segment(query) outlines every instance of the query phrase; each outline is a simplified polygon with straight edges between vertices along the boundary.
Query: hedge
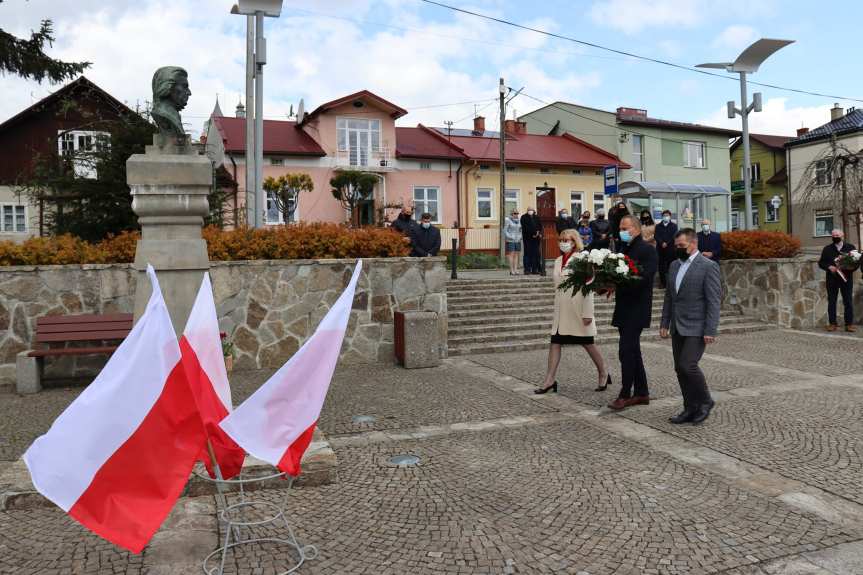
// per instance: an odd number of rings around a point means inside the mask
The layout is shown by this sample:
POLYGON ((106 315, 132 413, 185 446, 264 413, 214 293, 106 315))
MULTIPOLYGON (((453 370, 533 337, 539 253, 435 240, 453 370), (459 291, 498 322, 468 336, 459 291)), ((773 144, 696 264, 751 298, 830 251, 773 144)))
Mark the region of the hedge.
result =
POLYGON ((754 230, 750 231, 734 231, 721 233, 722 247, 722 252, 721 256, 723 260, 742 259, 762 259, 785 258, 793 257, 799 254, 801 250, 801 242, 797 237, 781 232, 754 230))
MULTIPOLYGON (((401 235, 387 229, 377 228, 352 229, 336 224, 314 223, 259 229, 242 229, 226 231, 213 227, 203 229, 203 236, 207 241, 210 261, 278 259, 309 259, 371 257, 400 257, 409 255, 410 248, 401 235)), ((47 238, 31 238, 20 244, 9 241, 0 242, 0 266, 102 263, 128 263, 133 261, 139 233, 127 232, 95 243, 90 243, 69 235, 47 238)))

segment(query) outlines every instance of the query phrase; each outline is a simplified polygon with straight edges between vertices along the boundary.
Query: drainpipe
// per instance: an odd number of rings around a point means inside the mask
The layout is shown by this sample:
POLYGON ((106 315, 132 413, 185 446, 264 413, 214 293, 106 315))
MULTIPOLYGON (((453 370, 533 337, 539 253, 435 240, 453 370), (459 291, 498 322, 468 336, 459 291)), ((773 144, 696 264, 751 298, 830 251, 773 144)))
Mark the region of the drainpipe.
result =
POLYGON ((461 192, 461 171, 463 166, 462 162, 460 162, 456 172, 456 178, 457 192, 456 196, 457 204, 457 228, 461 228, 462 219, 461 218, 461 204, 460 200, 461 192))
MULTIPOLYGON (((465 188, 466 196, 469 192, 468 179, 472 171, 478 169, 478 162, 475 160, 473 160, 473 165, 468 168, 465 172, 464 175, 465 188)), ((469 207, 469 202, 466 202, 465 207, 465 227, 467 227, 466 224, 469 223, 468 211, 469 207)))
POLYGON ((792 219, 792 195, 790 187, 791 185, 791 169, 790 158, 791 152, 790 148, 786 148, 785 152, 786 156, 786 177, 785 192, 786 196, 785 200, 786 206, 786 226, 788 234, 792 234, 793 230, 792 219))

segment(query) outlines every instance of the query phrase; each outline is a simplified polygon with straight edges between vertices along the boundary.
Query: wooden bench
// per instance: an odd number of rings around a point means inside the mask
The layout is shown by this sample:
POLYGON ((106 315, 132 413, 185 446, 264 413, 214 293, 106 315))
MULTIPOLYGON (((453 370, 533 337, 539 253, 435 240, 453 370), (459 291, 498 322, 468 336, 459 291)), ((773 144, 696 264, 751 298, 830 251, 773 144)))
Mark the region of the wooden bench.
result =
POLYGON ((41 390, 42 375, 45 357, 62 356, 112 354, 133 328, 133 314, 105 314, 101 315, 48 316, 37 319, 35 344, 43 347, 29 351, 21 352, 17 358, 17 392, 22 393, 35 393, 41 390), (83 343, 88 343, 92 345, 78 346, 83 343))

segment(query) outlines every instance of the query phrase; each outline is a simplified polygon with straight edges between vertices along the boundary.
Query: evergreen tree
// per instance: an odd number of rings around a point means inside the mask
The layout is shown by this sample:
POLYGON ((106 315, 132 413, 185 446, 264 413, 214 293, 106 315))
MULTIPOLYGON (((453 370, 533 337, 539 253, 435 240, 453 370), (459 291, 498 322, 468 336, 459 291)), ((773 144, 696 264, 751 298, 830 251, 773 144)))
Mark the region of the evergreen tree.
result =
POLYGON ((54 40, 52 20, 42 20, 39 30, 32 32, 29 39, 19 38, 0 28, 0 74, 11 74, 41 82, 46 78, 53 83, 57 83, 74 78, 90 66, 90 62, 65 62, 50 57, 44 51, 46 45, 51 46, 54 40))

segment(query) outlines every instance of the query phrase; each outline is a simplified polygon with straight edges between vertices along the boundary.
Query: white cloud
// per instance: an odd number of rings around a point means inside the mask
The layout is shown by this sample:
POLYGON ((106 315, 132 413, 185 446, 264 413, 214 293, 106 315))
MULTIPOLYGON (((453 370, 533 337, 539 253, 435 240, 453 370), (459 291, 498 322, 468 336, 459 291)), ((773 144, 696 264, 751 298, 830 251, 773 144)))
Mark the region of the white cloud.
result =
POLYGON ((595 23, 605 27, 620 30, 628 34, 634 34, 646 29, 675 27, 692 28, 705 24, 734 18, 759 19, 769 17, 779 9, 779 0, 761 0, 757 2, 731 3, 724 0, 595 0, 589 12, 595 23))
MULTIPOLYGON (((808 107, 787 107, 787 98, 772 98, 764 102, 762 112, 750 114, 749 118, 750 132, 776 135, 795 136, 797 128, 806 127, 812 130, 830 121, 830 111, 832 104, 808 107)), ((725 127, 739 130, 741 126, 740 118, 732 119, 727 118, 726 107, 723 106, 710 115, 698 121, 698 123, 714 126, 725 127)))
POLYGON ((729 59, 736 58, 737 54, 754 42, 758 37, 758 33, 754 28, 744 25, 732 25, 725 28, 714 40, 712 44, 714 48, 723 49, 729 53, 729 59))

